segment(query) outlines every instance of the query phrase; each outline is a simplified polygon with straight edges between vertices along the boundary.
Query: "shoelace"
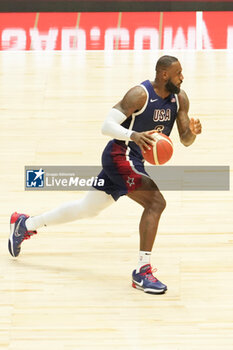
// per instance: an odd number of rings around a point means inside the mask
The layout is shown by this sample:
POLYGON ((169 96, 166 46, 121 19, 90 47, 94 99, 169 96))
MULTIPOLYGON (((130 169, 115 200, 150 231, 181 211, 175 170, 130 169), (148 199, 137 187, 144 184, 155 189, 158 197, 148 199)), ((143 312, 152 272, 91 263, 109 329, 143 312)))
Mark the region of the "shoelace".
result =
POLYGON ((158 271, 156 270, 158 269, 154 268, 152 270, 152 267, 145 272, 146 273, 141 273, 142 276, 146 276, 147 279, 152 282, 156 282, 158 281, 154 275, 152 274, 158 271))

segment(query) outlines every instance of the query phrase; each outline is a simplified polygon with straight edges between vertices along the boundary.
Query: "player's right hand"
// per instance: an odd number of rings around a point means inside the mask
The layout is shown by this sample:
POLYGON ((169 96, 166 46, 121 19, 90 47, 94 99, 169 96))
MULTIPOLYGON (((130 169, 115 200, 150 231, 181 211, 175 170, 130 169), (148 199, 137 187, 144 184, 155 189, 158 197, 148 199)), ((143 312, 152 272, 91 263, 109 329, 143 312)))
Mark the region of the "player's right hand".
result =
POLYGON ((150 150, 151 146, 153 145, 154 139, 149 133, 150 133, 150 131, 142 132, 136 132, 134 131, 131 136, 131 140, 135 142, 140 148, 142 153, 146 153, 145 152, 146 149, 150 150))

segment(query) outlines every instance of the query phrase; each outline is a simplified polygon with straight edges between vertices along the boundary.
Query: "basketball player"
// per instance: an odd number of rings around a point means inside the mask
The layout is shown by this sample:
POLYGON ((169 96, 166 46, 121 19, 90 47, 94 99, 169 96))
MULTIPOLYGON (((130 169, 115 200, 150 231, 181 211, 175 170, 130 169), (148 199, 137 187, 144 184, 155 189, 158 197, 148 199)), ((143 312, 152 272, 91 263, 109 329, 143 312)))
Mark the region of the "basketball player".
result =
POLYGON ((155 129, 169 136, 175 121, 177 124, 180 140, 187 147, 194 142, 196 135, 201 133, 201 124, 199 119, 188 118, 189 101, 185 92, 180 88, 184 78, 181 65, 177 58, 170 56, 162 56, 156 63, 156 76, 154 81, 147 80, 129 90, 120 102, 112 108, 103 124, 102 133, 113 138, 107 145, 103 152, 102 159, 103 169, 98 177, 104 180, 105 185, 88 192, 84 198, 77 201, 66 203, 55 209, 38 216, 30 217, 24 214, 13 213, 10 220, 11 231, 9 239, 9 251, 12 256, 16 257, 20 254, 21 243, 35 233, 39 227, 64 223, 75 220, 94 216, 115 201, 121 196, 126 195, 143 207, 139 228, 140 238, 140 248, 138 265, 132 275, 132 286, 149 293, 162 294, 167 290, 167 286, 159 281, 154 275, 150 262, 151 253, 157 230, 160 217, 165 207, 165 201, 157 186, 144 169, 143 152, 152 145, 153 138, 148 132, 155 129))

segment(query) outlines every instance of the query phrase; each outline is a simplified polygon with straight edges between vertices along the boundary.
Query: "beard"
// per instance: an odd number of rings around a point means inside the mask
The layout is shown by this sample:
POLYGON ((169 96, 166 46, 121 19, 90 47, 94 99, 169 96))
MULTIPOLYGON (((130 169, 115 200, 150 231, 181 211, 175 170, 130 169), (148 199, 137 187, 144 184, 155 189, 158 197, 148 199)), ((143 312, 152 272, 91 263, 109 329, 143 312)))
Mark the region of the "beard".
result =
POLYGON ((171 79, 169 79, 165 85, 165 87, 170 93, 179 94, 180 90, 180 88, 175 85, 171 82, 171 79))

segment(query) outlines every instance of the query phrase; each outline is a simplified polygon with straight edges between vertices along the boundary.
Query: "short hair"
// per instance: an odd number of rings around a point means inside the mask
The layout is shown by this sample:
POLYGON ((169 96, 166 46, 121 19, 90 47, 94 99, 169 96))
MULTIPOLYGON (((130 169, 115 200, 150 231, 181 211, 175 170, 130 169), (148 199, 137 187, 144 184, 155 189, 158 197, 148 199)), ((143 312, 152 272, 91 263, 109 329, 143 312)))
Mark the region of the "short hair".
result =
POLYGON ((159 71, 167 69, 173 62, 177 62, 179 60, 176 57, 167 55, 163 55, 165 56, 160 57, 157 62, 155 68, 156 72, 160 72, 159 71))

